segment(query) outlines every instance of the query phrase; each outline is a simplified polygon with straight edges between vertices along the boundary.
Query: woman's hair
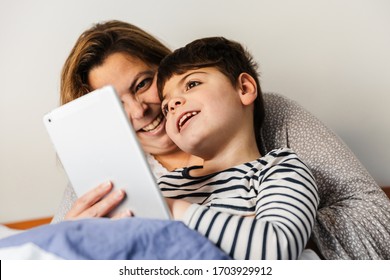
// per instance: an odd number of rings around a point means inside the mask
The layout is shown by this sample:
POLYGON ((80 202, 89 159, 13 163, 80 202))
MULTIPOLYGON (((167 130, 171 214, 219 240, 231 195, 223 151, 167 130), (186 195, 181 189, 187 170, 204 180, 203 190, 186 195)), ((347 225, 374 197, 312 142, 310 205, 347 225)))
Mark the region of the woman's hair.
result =
POLYGON ((249 74, 255 79, 257 86, 257 96, 254 105, 254 127, 257 145, 260 151, 262 150, 261 137, 261 130, 265 114, 262 93, 259 80, 258 67, 251 54, 239 43, 222 37, 210 37, 196 40, 183 47, 176 50, 170 55, 165 57, 160 64, 158 69, 157 84, 160 97, 161 99, 162 90, 167 80, 173 76, 182 74, 190 70, 208 67, 214 67, 223 73, 230 81, 235 88, 237 86, 239 75, 244 72, 249 74))
POLYGON ((137 58, 149 65, 158 66, 162 59, 172 52, 154 37, 143 30, 129 23, 114 20, 96 24, 81 34, 70 53, 62 69, 60 93, 61 97, 61 105, 69 102, 91 91, 88 81, 89 72, 95 67, 102 65, 107 57, 114 53, 123 53, 137 58))

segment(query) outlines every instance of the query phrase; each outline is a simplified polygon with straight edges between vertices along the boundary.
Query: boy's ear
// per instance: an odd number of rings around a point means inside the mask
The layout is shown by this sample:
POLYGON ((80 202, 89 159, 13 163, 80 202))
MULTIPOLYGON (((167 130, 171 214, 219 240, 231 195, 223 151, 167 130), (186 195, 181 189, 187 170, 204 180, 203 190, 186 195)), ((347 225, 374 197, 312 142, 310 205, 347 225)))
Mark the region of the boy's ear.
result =
POLYGON ((238 79, 238 86, 240 90, 239 95, 240 93, 240 97, 242 104, 247 105, 248 105, 252 104, 255 100, 257 96, 257 85, 256 81, 252 76, 247 73, 243 72, 245 73, 241 73, 238 79))

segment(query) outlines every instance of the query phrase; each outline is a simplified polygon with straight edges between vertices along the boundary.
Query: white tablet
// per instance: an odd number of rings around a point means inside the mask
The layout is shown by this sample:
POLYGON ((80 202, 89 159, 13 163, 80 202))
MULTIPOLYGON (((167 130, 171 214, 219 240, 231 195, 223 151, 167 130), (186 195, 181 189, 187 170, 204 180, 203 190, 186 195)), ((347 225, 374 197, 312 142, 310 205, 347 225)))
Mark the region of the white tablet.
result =
POLYGON ((119 211, 126 208, 132 210, 137 217, 164 219, 170 219, 170 214, 168 208, 147 162, 145 155, 120 101, 113 87, 107 86, 87 94, 75 100, 57 108, 44 116, 43 120, 56 151, 71 184, 79 197, 91 189, 107 181, 113 182, 114 188, 122 188, 126 190, 127 197, 113 212, 119 211))

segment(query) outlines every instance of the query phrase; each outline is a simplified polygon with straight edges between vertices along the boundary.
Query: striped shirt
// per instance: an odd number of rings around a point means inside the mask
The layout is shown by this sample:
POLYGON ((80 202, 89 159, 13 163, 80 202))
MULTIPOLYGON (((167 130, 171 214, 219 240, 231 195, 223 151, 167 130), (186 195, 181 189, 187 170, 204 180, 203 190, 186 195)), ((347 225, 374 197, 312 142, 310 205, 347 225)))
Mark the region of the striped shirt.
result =
POLYGON ((288 148, 276 149, 256 160, 205 176, 193 177, 189 174, 192 169, 201 167, 194 166, 175 170, 161 177, 158 182, 164 196, 176 199, 184 199, 192 204, 186 212, 183 219, 186 225, 204 235, 234 259, 297 259, 302 252, 310 236, 319 202, 318 191, 314 178, 307 166, 288 148))

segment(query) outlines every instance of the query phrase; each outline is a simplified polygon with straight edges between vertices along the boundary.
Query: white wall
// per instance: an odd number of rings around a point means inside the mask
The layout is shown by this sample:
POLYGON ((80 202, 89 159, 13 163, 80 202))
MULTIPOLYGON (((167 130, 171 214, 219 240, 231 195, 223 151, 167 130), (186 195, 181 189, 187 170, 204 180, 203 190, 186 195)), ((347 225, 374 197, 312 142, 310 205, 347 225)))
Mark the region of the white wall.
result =
POLYGON ((263 90, 279 92, 297 101, 312 112, 340 135, 362 162, 380 185, 390 185, 390 111, 390 2, 386 0, 305 0, 285 1, 239 0, 235 1, 213 0, 144 0, 140 1, 122 0, 111 1, 85 0, 0 0, 0 217, 0 223, 53 215, 58 205, 67 181, 56 162, 56 158, 41 120, 44 114, 59 104, 59 78, 62 64, 80 33, 97 21, 112 19, 125 20, 140 26, 163 40, 173 49, 199 37, 219 35, 240 41, 250 49, 261 66, 263 90))

